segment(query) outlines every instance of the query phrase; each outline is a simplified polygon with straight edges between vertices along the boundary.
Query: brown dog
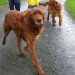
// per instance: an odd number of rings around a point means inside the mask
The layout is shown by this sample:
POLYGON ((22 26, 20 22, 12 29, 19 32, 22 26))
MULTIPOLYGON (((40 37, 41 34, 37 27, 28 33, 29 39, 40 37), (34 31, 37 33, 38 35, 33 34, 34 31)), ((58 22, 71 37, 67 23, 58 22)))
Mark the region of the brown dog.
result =
POLYGON ((55 27, 56 20, 55 22, 55 17, 58 16, 59 18, 59 26, 61 26, 62 20, 61 8, 61 4, 55 0, 49 0, 51 1, 47 2, 48 8, 48 13, 47 20, 49 20, 49 16, 51 13, 52 21, 52 22, 55 27))
POLYGON ((20 57, 21 55, 23 58, 24 55, 21 49, 21 45, 20 44, 22 38, 26 43, 27 45, 26 49, 30 55, 31 58, 33 63, 39 74, 40 75, 45 75, 44 71, 42 69, 39 64, 37 57, 35 53, 35 43, 36 37, 42 33, 44 26, 44 11, 42 9, 38 8, 33 8, 35 9, 28 10, 25 12, 20 12, 16 10, 13 10, 9 12, 5 15, 4 26, 3 24, 4 32, 4 36, 2 44, 4 45, 6 41, 6 38, 11 30, 13 30, 15 33, 17 38, 18 44, 18 48, 20 53, 20 57))

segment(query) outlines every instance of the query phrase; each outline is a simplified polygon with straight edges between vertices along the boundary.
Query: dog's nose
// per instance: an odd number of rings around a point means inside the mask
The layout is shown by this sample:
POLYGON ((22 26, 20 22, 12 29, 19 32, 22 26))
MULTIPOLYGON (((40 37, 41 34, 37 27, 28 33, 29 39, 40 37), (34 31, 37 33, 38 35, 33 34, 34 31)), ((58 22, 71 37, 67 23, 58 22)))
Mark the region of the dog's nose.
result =
POLYGON ((37 19, 37 22, 40 23, 41 23, 41 19, 37 19))

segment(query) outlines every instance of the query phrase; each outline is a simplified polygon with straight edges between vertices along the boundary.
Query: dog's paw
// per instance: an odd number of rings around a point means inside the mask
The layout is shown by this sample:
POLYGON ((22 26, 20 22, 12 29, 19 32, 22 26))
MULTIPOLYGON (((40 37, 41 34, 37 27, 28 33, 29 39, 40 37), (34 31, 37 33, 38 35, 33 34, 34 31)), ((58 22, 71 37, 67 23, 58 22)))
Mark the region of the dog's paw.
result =
POLYGON ((61 23, 59 23, 59 26, 61 26, 61 23))
POLYGON ((56 26, 54 23, 53 26, 56 26))
POLYGON ((23 48, 25 49, 23 50, 28 51, 28 48, 26 47, 23 48))
POLYGON ((46 75, 46 73, 41 69, 40 68, 39 75, 46 75))
POLYGON ((26 56, 23 54, 19 54, 19 58, 20 57, 24 58, 26 56))
POLYGON ((2 45, 5 45, 5 42, 3 40, 2 45))
POLYGON ((39 39, 41 35, 39 35, 35 38, 38 40, 39 39))
POLYGON ((38 75, 47 75, 43 72, 38 75))

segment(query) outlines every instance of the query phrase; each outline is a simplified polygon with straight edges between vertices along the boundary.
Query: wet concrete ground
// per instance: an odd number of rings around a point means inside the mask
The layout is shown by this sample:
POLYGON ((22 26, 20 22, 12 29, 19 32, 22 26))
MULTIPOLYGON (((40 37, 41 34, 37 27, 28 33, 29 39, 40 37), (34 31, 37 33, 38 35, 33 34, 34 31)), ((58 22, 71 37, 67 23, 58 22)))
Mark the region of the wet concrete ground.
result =
MULTIPOLYGON (((56 24, 56 26, 52 26, 51 18, 50 21, 46 21, 46 23, 44 31, 40 39, 38 41, 37 39, 36 46, 36 53, 38 57, 40 64, 46 73, 46 75, 75 75, 75 23, 74 21, 65 9, 64 6, 64 2, 67 0, 57 0, 60 1, 62 4, 62 10, 63 18, 62 27, 58 26, 58 22, 56 24)), ((25 54, 25 58, 21 58, 18 56, 19 52, 18 53, 17 43, 15 35, 13 31, 11 32, 7 39, 6 45, 4 47, 1 43, 3 36, 3 32, 2 25, 5 13, 8 11, 9 11, 8 6, 4 7, 6 8, 0 10, 0 75, 38 75, 37 71, 35 69, 27 52, 23 50, 25 54)), ((42 6, 40 6, 40 8, 44 9, 46 13, 46 17, 47 15, 47 8, 46 8, 42 6)), ((24 48, 24 44, 25 45, 23 41, 22 42, 22 48, 24 48)), ((26 2, 24 1, 22 5, 22 9, 23 8, 23 4, 26 2)), ((25 8, 24 6, 24 9, 27 9, 27 4, 25 8)), ((57 19, 56 17, 57 21, 58 21, 58 17, 57 19)), ((23 11, 23 9, 20 10, 23 11)))

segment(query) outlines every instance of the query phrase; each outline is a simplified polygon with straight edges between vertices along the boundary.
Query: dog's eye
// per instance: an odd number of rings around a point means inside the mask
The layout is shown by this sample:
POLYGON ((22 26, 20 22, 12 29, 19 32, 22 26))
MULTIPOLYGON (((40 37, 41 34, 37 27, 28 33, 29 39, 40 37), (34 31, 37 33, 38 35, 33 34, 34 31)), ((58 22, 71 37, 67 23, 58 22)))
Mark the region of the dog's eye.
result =
POLYGON ((33 15, 36 15, 38 13, 33 13, 33 15))
POLYGON ((42 13, 40 12, 38 13, 42 15, 42 13))
POLYGON ((45 19, 44 15, 43 18, 44 19, 45 19))

